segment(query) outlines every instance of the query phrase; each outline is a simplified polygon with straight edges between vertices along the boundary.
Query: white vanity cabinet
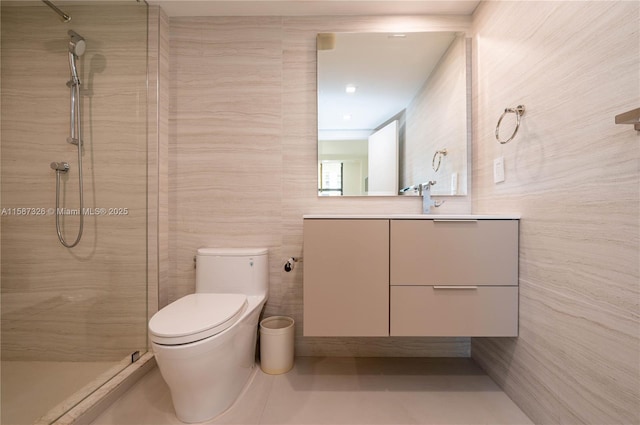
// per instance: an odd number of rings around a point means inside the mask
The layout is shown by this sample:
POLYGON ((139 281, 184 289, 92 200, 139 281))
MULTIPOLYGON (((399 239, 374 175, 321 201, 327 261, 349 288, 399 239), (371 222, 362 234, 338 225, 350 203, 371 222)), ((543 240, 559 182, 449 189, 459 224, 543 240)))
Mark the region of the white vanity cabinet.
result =
POLYGON ((304 279, 303 296, 304 300, 303 323, 303 336, 389 336, 389 220, 329 219, 304 219, 304 279))
POLYGON ((518 336, 518 220, 452 220, 435 218, 430 220, 390 220, 390 336, 518 336))
POLYGON ((304 336, 518 336, 518 219, 472 216, 449 218, 437 216, 402 217, 359 219, 304 219, 304 336))

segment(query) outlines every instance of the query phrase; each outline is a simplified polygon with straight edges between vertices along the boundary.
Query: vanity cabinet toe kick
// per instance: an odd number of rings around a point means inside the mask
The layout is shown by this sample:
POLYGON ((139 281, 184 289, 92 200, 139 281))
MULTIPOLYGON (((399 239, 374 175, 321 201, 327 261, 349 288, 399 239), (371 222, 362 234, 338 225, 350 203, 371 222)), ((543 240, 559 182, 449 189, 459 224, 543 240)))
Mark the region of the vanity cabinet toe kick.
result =
POLYGON ((417 219, 304 219, 304 336, 370 336, 513 337, 518 335, 518 219, 442 220, 417 219))

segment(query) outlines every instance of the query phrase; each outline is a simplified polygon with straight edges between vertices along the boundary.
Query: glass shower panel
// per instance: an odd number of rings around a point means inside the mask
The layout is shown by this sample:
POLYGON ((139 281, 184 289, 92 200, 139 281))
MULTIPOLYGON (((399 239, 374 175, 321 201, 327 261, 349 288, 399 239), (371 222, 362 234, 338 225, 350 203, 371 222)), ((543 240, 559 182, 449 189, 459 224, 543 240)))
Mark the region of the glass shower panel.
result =
POLYGON ((1 258, 1 389, 2 423, 28 424, 43 416, 52 421, 131 363, 132 352, 146 353, 147 286, 147 5, 134 0, 119 2, 55 2, 58 7, 73 18, 65 24, 53 10, 41 1, 1 2, 1 135, 0 144, 1 258), (50 162, 68 162, 69 171, 60 175, 60 225, 65 238, 74 242, 80 222, 77 146, 67 142, 70 132, 70 86, 69 29, 86 40, 86 52, 76 58, 80 88, 84 208, 84 230, 79 244, 68 249, 58 241, 55 222, 56 173, 50 166, 50 162))

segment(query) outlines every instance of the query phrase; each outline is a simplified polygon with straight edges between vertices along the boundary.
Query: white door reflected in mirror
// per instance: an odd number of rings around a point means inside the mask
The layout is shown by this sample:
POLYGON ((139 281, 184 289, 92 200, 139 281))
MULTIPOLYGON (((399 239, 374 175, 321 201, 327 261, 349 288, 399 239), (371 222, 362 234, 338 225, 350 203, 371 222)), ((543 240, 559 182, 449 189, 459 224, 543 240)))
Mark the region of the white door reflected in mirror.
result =
POLYGON ((394 120, 381 129, 372 134, 368 139, 368 167, 369 171, 368 182, 368 195, 397 195, 398 189, 398 121, 394 120))

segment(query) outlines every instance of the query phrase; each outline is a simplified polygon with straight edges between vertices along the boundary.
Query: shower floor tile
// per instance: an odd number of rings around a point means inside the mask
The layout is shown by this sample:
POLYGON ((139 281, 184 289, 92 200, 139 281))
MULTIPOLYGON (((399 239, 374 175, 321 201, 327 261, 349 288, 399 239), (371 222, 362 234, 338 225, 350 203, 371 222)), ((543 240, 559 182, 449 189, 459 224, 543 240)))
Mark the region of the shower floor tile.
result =
MULTIPOLYGON (((265 374, 258 368, 251 382, 236 403, 227 412, 205 424, 455 424, 533 424, 530 420, 486 374, 469 359, 417 358, 336 358, 298 357, 293 370, 286 374, 273 376, 265 374)), ((95 420, 92 425, 147 425, 182 424, 175 416, 169 391, 156 367, 95 420)))
POLYGON ((1 398, 0 402, 1 416, 0 422, 4 425, 29 425, 84 387, 98 376, 113 367, 119 362, 53 362, 31 361, 2 361, 0 366, 1 382, 1 398))

